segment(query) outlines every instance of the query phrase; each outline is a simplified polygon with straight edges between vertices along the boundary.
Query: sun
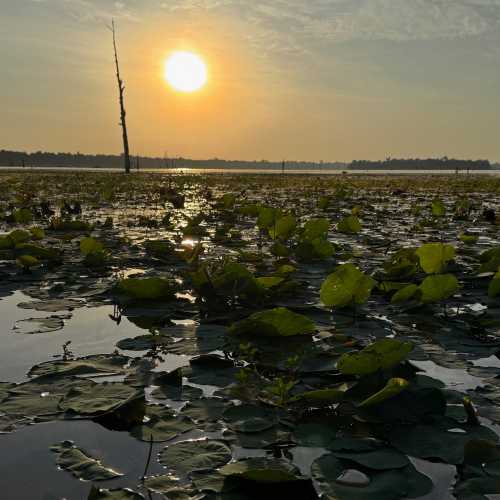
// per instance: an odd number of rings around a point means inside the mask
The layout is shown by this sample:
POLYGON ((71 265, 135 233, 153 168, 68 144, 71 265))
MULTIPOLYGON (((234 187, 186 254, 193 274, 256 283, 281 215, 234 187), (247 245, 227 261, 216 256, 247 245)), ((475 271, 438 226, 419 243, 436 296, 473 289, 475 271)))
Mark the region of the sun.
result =
POLYGON ((188 93, 200 90, 207 82, 208 77, 206 65, 202 58, 194 53, 182 51, 176 51, 169 56, 165 63, 165 79, 175 90, 188 93))

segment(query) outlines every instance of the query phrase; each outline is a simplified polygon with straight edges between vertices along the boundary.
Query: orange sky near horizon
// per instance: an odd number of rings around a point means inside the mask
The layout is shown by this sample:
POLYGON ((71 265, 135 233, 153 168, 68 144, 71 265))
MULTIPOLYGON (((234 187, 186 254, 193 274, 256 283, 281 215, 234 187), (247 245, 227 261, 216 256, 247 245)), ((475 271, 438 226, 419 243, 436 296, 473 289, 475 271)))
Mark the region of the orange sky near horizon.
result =
MULTIPOLYGON (((231 0, 178 0, 168 3, 146 1, 98 2, 94 0, 21 0, 4 5, 0 33, 0 52, 5 70, 0 86, 3 119, 0 123, 0 148, 91 153, 118 153, 121 149, 118 103, 110 34, 104 25, 112 16, 116 18, 121 68, 126 87, 125 93, 131 152, 139 155, 202 158, 338 161, 392 157, 448 157, 500 159, 500 115, 493 104, 499 98, 500 52, 496 48, 500 35, 478 19, 472 30, 469 25, 487 11, 442 9, 442 21, 426 20, 426 10, 399 13, 410 17, 400 27, 381 1, 347 0, 340 14, 319 0, 280 0, 278 10, 275 2, 257 0, 250 7, 231 0), (175 50, 191 51, 205 60, 210 74, 207 85, 189 95, 174 91, 164 80, 165 59, 175 50)), ((493 3, 488 15, 500 13, 493 3)))

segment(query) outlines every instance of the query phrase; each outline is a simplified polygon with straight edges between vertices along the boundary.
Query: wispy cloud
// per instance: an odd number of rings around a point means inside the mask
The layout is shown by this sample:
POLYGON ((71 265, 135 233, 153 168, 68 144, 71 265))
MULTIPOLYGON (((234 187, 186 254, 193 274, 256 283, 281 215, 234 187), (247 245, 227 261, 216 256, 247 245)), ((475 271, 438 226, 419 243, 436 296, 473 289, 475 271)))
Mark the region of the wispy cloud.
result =
POLYGON ((405 41, 461 38, 480 35, 496 29, 500 26, 500 0, 250 0, 174 0, 162 4, 171 10, 186 9, 199 9, 232 8, 237 10, 243 19, 261 28, 272 38, 272 33, 284 33, 297 39, 315 38, 326 41, 342 42, 356 40, 378 40, 405 41))

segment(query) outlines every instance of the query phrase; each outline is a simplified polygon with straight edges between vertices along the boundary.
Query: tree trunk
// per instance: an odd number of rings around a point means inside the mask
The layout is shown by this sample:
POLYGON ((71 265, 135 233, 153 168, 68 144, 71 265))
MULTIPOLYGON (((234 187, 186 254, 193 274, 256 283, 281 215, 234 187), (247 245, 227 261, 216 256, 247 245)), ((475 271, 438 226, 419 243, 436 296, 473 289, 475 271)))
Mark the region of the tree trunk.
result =
POLYGON ((120 75, 119 65, 116 42, 116 37, 114 20, 113 19, 112 24, 113 44, 116 68, 116 73, 118 85, 119 93, 120 115, 120 124, 122 128, 124 162, 125 173, 130 173, 131 167, 128 138, 126 120, 126 113, 124 105, 124 93, 125 87, 120 75))

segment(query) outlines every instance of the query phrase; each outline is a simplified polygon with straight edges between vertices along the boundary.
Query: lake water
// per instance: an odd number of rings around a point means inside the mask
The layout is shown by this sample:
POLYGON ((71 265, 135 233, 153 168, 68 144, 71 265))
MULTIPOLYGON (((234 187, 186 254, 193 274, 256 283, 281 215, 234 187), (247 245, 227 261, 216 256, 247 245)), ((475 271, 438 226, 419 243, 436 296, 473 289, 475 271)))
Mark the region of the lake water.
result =
MULTIPOLYGON (((411 176, 420 175, 456 175, 455 170, 348 170, 323 168, 324 169, 285 169, 286 175, 346 175, 350 176, 371 175, 411 176)), ((154 172, 168 174, 229 174, 233 175, 238 174, 259 174, 278 175, 282 173, 281 169, 257 169, 235 168, 185 168, 163 169, 140 169, 140 172, 154 172)), ((51 167, 20 167, 0 166, 0 170, 27 171, 85 171, 90 172, 94 171, 101 172, 123 172, 121 168, 51 167)), ((469 174, 463 171, 459 172, 458 176, 479 175, 500 176, 500 169, 497 170, 489 170, 473 171, 469 174)))

